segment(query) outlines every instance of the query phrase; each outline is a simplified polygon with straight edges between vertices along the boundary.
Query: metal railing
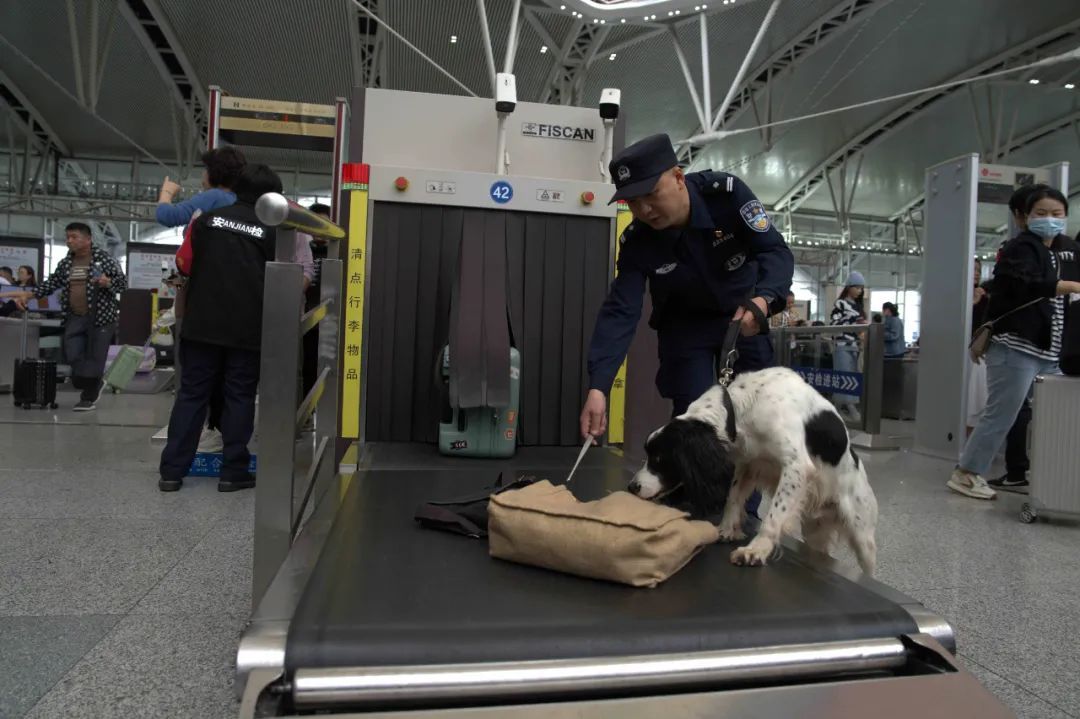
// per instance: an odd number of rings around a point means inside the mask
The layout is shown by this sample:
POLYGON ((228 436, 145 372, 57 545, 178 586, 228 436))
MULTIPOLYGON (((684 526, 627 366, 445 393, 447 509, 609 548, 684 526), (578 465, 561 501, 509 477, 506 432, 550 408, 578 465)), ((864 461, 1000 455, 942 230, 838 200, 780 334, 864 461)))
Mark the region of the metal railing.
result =
MULTIPOLYGON (((333 245, 327 259, 321 260, 320 303, 305 313, 301 266, 297 263, 277 261, 267 264, 264 289, 253 574, 253 606, 257 604, 280 567, 304 521, 306 509, 314 505, 336 476, 335 453, 338 433, 339 371, 338 357, 340 337, 342 264, 333 245), (299 398, 303 335, 318 328, 318 378, 305 397, 299 398), (317 420, 313 443, 305 447, 298 439, 305 425, 317 410, 317 420), (298 445, 306 451, 298 458, 298 445)), ((345 230, 275 193, 262 196, 255 207, 262 223, 277 227, 276 258, 291 258, 295 251, 297 229, 335 240, 345 237, 345 230)))
POLYGON ((792 368, 824 395, 857 395, 860 421, 849 425, 870 435, 880 434, 882 403, 884 353, 884 326, 878 322, 861 325, 776 328, 774 341, 777 364, 792 368), (859 364, 855 372, 837 369, 832 362, 841 335, 854 335, 859 352, 859 364))

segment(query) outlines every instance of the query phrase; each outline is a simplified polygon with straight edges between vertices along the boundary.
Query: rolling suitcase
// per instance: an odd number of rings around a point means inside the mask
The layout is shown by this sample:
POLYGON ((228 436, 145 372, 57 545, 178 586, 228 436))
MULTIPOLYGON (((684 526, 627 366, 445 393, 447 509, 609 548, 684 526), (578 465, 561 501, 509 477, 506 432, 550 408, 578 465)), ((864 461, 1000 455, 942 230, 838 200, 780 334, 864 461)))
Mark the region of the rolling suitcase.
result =
POLYGON ((1076 449, 1076 429, 1080 424, 1080 377, 1048 375, 1036 378, 1033 403, 1030 482, 1029 501, 1022 505, 1020 519, 1026 523, 1034 522, 1040 515, 1080 517, 1080 457, 1076 449))
POLYGON ((110 348, 109 354, 114 356, 108 361, 103 378, 104 384, 112 389, 114 393, 125 390, 138 371, 151 371, 156 360, 156 355, 153 350, 149 350, 149 340, 142 348, 129 345, 110 348))
POLYGON ((20 355, 22 359, 16 359, 14 365, 14 376, 12 390, 14 405, 28 410, 36 406, 43 409, 48 408, 56 409, 57 375, 57 367, 56 362, 27 357, 28 312, 24 312, 20 355))
MULTIPOLYGON (((510 351, 510 405, 504 408, 483 407, 464 409, 451 406, 448 401, 444 403, 442 420, 439 425, 438 437, 439 449, 442 454, 467 457, 506 458, 513 456, 516 450, 521 370, 520 352, 511 346, 510 351)), ((448 397, 449 369, 449 346, 442 352, 441 376, 444 387, 444 395, 448 397)))

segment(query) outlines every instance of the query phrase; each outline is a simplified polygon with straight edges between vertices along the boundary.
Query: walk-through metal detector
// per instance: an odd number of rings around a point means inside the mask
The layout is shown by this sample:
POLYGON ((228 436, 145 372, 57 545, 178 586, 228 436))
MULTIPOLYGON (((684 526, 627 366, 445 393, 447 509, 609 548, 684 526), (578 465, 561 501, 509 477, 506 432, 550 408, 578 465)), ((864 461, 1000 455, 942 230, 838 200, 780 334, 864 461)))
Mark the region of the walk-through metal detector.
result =
MULTIPOLYGON (((522 359, 518 445, 570 446, 579 444, 578 415, 587 390, 586 353, 595 318, 613 275, 617 235, 629 220, 629 213, 607 203, 613 190, 604 177, 605 139, 620 146, 618 128, 601 118, 597 109, 521 103, 502 124, 506 127, 505 155, 494 169, 491 160, 500 122, 489 99, 358 88, 352 99, 354 122, 349 156, 364 163, 346 168, 343 224, 349 228, 347 306, 342 426, 345 438, 374 442, 435 442, 442 409, 434 382, 448 333, 449 302, 462 235, 505 244, 508 307, 514 340, 522 359)), ((622 381, 613 393, 610 441, 622 441, 622 381)))
POLYGON ((926 192, 924 244, 924 269, 921 304, 920 349, 915 450, 923 453, 957 462, 964 443, 969 368, 967 352, 971 329, 977 219, 980 205, 1006 205, 1013 191, 1024 184, 1044 183, 1067 192, 1070 163, 1064 162, 1041 168, 1013 167, 980 163, 979 154, 968 154, 931 167, 926 172, 926 192))

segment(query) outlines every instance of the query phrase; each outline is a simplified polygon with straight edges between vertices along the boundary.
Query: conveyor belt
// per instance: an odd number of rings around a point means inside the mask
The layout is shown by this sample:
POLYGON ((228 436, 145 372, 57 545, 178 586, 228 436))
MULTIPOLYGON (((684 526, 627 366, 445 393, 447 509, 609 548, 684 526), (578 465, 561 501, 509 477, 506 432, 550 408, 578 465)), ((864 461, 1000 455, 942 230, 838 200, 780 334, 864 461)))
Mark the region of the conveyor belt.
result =
MULTIPOLYGON (((904 608, 863 587, 827 571, 818 570, 790 554, 764 568, 739 568, 728 563, 729 545, 710 546, 677 575, 656 589, 634 589, 489 559, 485 542, 419 528, 411 521, 415 507, 426 500, 456 496, 491 483, 499 470, 480 462, 463 469, 370 469, 355 478, 290 625, 285 660, 287 671, 305 668, 448 664, 662 654, 893 637, 920 631, 904 608)), ((625 486, 626 473, 594 466, 576 474, 572 490, 582 499, 594 499, 625 486)), ((525 466, 518 472, 561 480, 563 471, 531 471, 525 466)))

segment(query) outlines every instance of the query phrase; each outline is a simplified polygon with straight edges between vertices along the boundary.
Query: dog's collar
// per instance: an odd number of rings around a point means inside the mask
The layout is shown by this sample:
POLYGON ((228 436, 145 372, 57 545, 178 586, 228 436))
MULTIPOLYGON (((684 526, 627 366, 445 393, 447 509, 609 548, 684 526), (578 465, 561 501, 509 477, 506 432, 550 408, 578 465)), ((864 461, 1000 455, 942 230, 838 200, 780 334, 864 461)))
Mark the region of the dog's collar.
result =
POLYGON ((725 431, 729 440, 734 443, 737 435, 735 417, 735 410, 728 388, 721 386, 722 394, 722 399, 726 414, 725 431))

